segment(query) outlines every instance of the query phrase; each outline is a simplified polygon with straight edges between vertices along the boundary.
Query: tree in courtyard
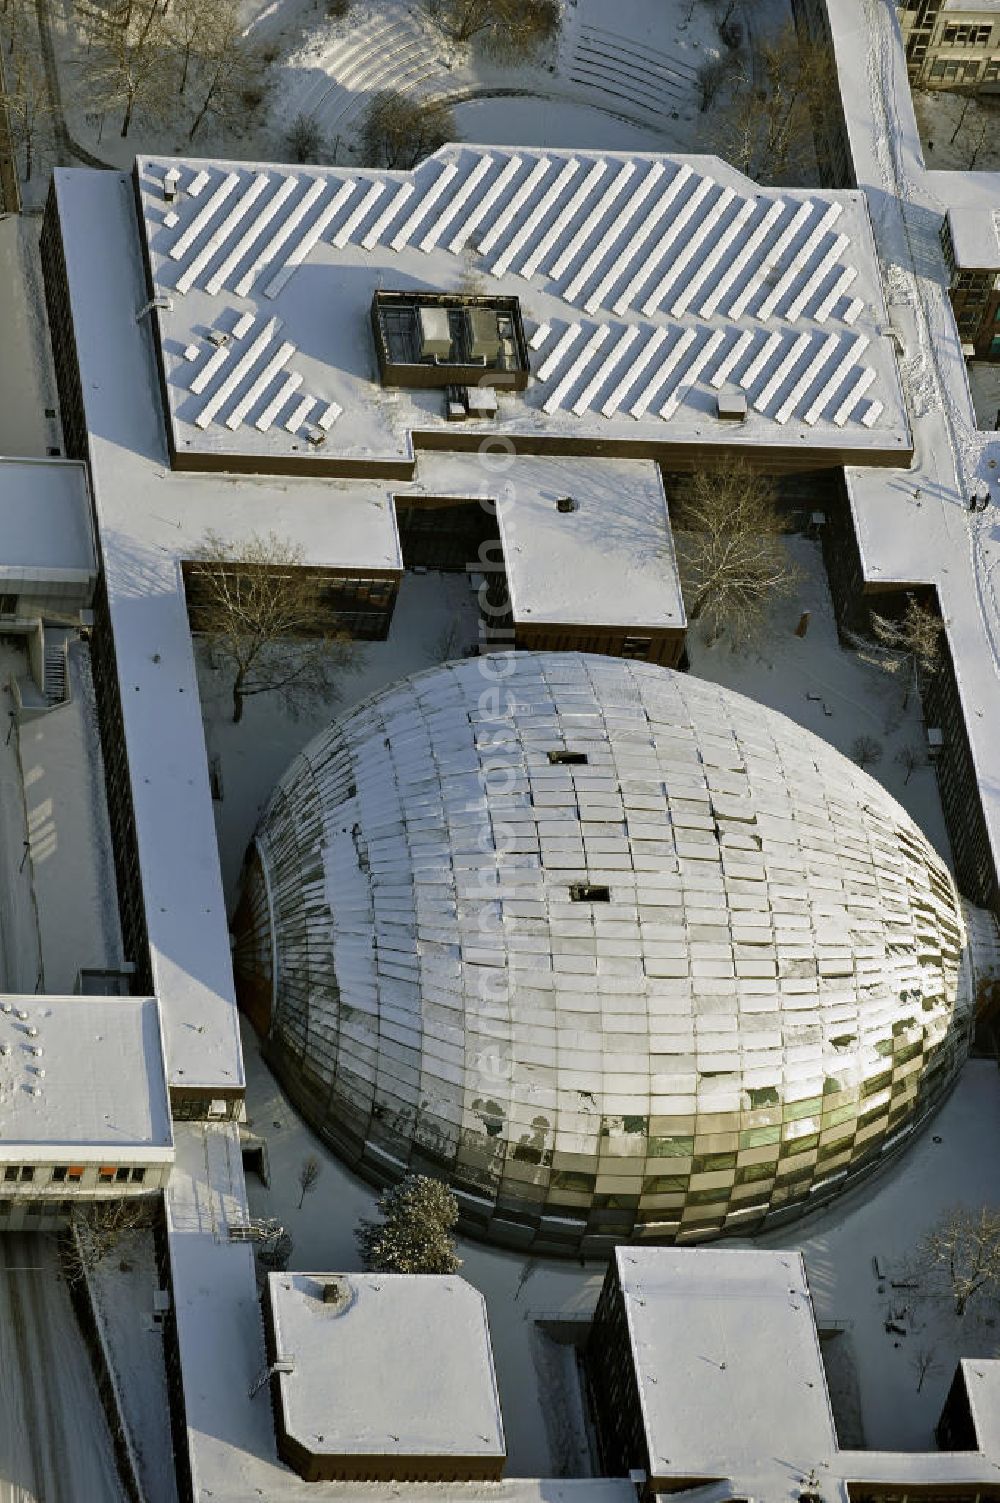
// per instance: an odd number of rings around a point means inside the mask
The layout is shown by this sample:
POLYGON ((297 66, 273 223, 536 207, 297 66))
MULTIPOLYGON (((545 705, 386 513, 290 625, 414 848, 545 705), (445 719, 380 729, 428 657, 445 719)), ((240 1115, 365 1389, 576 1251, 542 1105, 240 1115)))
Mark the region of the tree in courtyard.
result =
POLYGON ((303 1162, 299 1169, 298 1182, 300 1189, 300 1198, 297 1209, 302 1209, 306 1195, 313 1191, 318 1181, 321 1173, 321 1163, 315 1155, 309 1155, 303 1162))
POLYGON ((727 158, 757 181, 766 182, 798 175, 814 158, 813 122, 828 110, 831 97, 836 97, 837 81, 836 66, 831 47, 798 34, 791 21, 779 31, 763 38, 756 46, 754 59, 741 62, 731 102, 721 116, 727 158))
POLYGON ((439 101, 429 101, 408 97, 391 89, 374 94, 361 121, 360 141, 363 157, 366 165, 394 169, 411 169, 420 161, 456 137, 453 113, 449 106, 439 101))
POLYGON ((187 140, 193 141, 207 114, 227 123, 242 122, 260 108, 266 92, 261 80, 264 69, 262 53, 246 41, 237 0, 216 0, 208 13, 199 45, 201 69, 201 101, 195 113, 187 140))
POLYGON ((941 1365, 936 1356, 936 1352, 934 1346, 922 1346, 917 1348, 910 1358, 910 1365, 917 1379, 916 1390, 920 1394, 927 1378, 935 1376, 941 1371, 941 1365))
POLYGON ((896 678, 903 686, 902 710, 906 710, 911 692, 918 688, 922 678, 933 674, 940 662, 942 635, 945 623, 937 612, 922 604, 912 593, 907 593, 903 615, 897 619, 871 612, 871 637, 849 632, 848 637, 863 659, 896 678))
POLYGON ((742 457, 725 457, 716 468, 702 470, 680 480, 671 497, 671 512, 688 620, 704 622, 710 642, 726 636, 734 648, 743 646, 758 633, 773 600, 792 593, 801 575, 787 552, 782 536, 786 528, 777 508, 777 493, 773 480, 755 472, 742 457))
POLYGON ((452 1231, 458 1219, 458 1203, 448 1187, 436 1179, 421 1175, 409 1175, 397 1185, 384 1189, 377 1202, 382 1221, 363 1219, 357 1228, 356 1238, 364 1266, 369 1271, 404 1273, 446 1274, 455 1272, 462 1264, 457 1255, 452 1231))
POLYGON ((120 135, 126 137, 137 109, 149 118, 160 118, 167 112, 173 96, 172 73, 169 63, 171 48, 167 14, 161 0, 77 0, 76 14, 88 46, 81 62, 83 88, 95 113, 119 106, 123 112, 120 135))
POLYGON ((883 753, 883 745, 878 739, 864 733, 855 738, 851 746, 851 756, 858 766, 863 769, 875 765, 881 760, 883 753))
POLYGON ((272 532, 233 543, 209 531, 195 557, 184 566, 193 631, 202 636, 212 661, 232 673, 233 722, 240 721, 247 697, 277 691, 293 715, 312 700, 329 701, 336 697, 336 673, 360 665, 352 644, 332 629, 321 574, 305 566, 303 548, 272 532))
POLYGON ((428 11, 445 34, 454 42, 467 44, 475 40, 495 58, 506 61, 516 61, 529 58, 558 35, 560 24, 560 8, 558 0, 427 0, 428 11))
POLYGON ((1000 1292, 1000 1210, 985 1206, 977 1210, 957 1207, 945 1212, 924 1238, 917 1251, 912 1268, 912 1275, 918 1279, 926 1292, 945 1295, 953 1301, 955 1315, 961 1318, 972 1300, 1000 1292))
POLYGON ((709 59, 700 66, 697 73, 699 93, 699 106, 702 113, 707 112, 729 77, 738 70, 738 59, 735 54, 729 53, 722 56, 709 59))
POLYGON ((150 1198, 120 1195, 106 1200, 76 1205, 71 1212, 68 1235, 61 1241, 61 1258, 68 1282, 75 1283, 85 1278, 131 1233, 151 1225, 152 1213, 150 1198))

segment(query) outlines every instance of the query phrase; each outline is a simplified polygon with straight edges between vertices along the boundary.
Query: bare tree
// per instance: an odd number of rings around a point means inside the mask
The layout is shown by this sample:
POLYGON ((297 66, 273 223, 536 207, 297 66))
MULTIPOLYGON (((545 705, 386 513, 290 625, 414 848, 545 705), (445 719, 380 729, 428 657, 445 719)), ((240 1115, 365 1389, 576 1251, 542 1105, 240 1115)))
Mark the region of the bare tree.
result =
POLYGON ((260 82, 264 69, 263 57, 260 51, 246 42, 237 0, 218 0, 209 12, 200 43, 203 95, 188 134, 188 140, 193 141, 206 115, 210 114, 224 121, 241 121, 260 107, 264 97, 264 89, 260 82))
POLYGON ((742 457, 724 457, 717 468, 699 471, 681 480, 673 493, 671 511, 688 619, 705 621, 711 642, 726 634, 734 647, 745 645, 761 628, 772 600, 791 594, 801 577, 782 540, 786 526, 777 509, 777 492, 772 480, 755 472, 742 457))
POLYGON ((286 140, 292 161, 299 163, 311 163, 316 162, 324 147, 324 138, 319 122, 315 116, 299 112, 292 120, 287 131, 286 140))
POLYGON ((452 1231, 459 1217, 456 1197, 445 1184, 431 1177, 411 1174, 397 1185, 385 1189, 379 1197, 378 1207, 383 1220, 362 1219, 355 1233, 365 1269, 384 1272, 441 1274, 454 1273, 461 1265, 461 1259, 457 1256, 452 1231))
POLYGON ((851 755, 853 759, 861 769, 877 764, 881 760, 883 753, 883 744, 873 736, 863 734, 855 738, 851 746, 851 755))
POLYGON ((457 43, 468 43, 476 39, 484 49, 496 57, 510 61, 528 58, 558 35, 561 16, 558 0, 427 0, 428 11, 449 38, 457 43))
POLYGON ((6 84, 2 101, 10 121, 14 146, 24 152, 24 181, 30 181, 34 170, 36 154, 44 140, 47 128, 55 113, 50 98, 45 70, 40 50, 34 43, 34 34, 26 29, 25 40, 8 61, 5 71, 6 84))
POLYGON ((745 60, 740 68, 733 100, 722 121, 729 158, 742 170, 761 182, 799 174, 814 161, 813 122, 826 111, 837 87, 836 64, 830 47, 798 35, 792 22, 759 42, 754 61, 745 60))
POLYGON ((955 1316, 962 1317, 972 1299, 1000 1291, 1000 1211, 984 1205, 978 1212, 959 1206, 945 1212, 923 1240, 917 1251, 912 1271, 930 1293, 943 1293, 953 1300, 955 1316))
POLYGON ((170 0, 167 16, 167 30, 170 41, 180 61, 180 74, 178 84, 178 94, 183 96, 186 90, 192 63, 197 61, 213 30, 215 22, 215 14, 219 7, 218 0, 170 0))
POLYGON ((303 1162, 299 1170, 298 1181, 300 1189, 300 1198, 297 1209, 302 1209, 306 1195, 314 1189, 321 1173, 321 1163, 315 1155, 309 1155, 303 1162))
POLYGON ((253 535, 236 545, 209 531, 195 558, 184 565, 193 630, 203 636, 211 657, 232 673, 233 721, 241 720, 246 698, 268 692, 279 692, 293 715, 309 700, 336 698, 335 672, 360 665, 352 643, 333 629, 325 601, 322 575, 305 567, 303 549, 276 534, 253 535))
POLYGON ((708 59, 698 70, 697 76, 699 91, 701 113, 708 111, 727 79, 734 74, 738 66, 738 60, 735 54, 708 59))
POLYGON ((395 91, 387 90, 375 94, 370 101, 361 123, 360 144, 366 165, 396 169, 409 169, 448 142, 455 139, 454 118, 450 107, 441 102, 412 98, 395 91))
POLYGON ((86 1277, 130 1233, 148 1227, 151 1223, 153 1212, 153 1198, 120 1195, 101 1201, 83 1203, 74 1207, 70 1215, 69 1235, 61 1243, 61 1255, 67 1278, 72 1283, 86 1277))
POLYGON ((908 784, 913 771, 928 766, 926 757, 919 748, 906 744, 897 752, 894 760, 905 769, 904 786, 908 784))
POLYGON ((120 135, 126 138, 136 109, 155 119, 166 113, 172 97, 171 70, 166 64, 170 54, 170 39, 162 0, 85 0, 77 0, 76 13, 89 46, 81 62, 83 86, 94 110, 101 112, 116 105, 124 108, 120 135))
POLYGON ((911 691, 919 688, 921 676, 933 674, 940 661, 942 635, 945 623, 937 612, 922 604, 909 592, 902 616, 896 619, 871 612, 871 637, 853 633, 846 634, 863 659, 898 679, 903 685, 902 710, 907 708, 911 691))
POLYGON ((926 1379, 937 1375, 941 1370, 941 1365, 936 1356, 936 1351, 934 1347, 921 1346, 910 1356, 910 1365, 917 1378, 916 1392, 920 1393, 926 1379))

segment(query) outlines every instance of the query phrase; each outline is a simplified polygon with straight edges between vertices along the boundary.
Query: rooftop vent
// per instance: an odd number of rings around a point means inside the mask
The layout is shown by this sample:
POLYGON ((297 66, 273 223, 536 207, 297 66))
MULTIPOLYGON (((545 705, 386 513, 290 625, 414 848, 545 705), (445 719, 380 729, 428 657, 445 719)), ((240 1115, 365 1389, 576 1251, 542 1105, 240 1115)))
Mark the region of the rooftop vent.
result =
POLYGON ((207 338, 208 342, 219 348, 227 346, 231 341, 232 335, 224 330, 213 329, 208 333, 207 338))
POLYGON ((578 503, 573 497, 567 496, 557 497, 556 506, 558 511, 563 514, 567 514, 575 512, 578 508, 578 503))
POLYGON ((737 387, 729 384, 720 389, 717 399, 717 409, 719 420, 730 421, 746 421, 748 411, 746 394, 737 387))
POLYGON ((437 358, 446 359, 451 352, 452 342, 449 315, 447 308, 421 306, 418 310, 418 324, 420 340, 420 353, 423 358, 437 358))
POLYGON ((322 1299, 325 1304, 336 1304, 341 1300, 343 1292, 341 1285, 333 1280, 324 1284, 322 1288, 322 1299))
POLYGON ((578 882, 570 885, 570 899, 575 902, 610 902, 610 890, 608 886, 588 883, 578 882))
POLYGON ((173 202, 176 196, 180 175, 179 169, 171 167, 164 175, 163 180, 163 196, 166 202, 173 202))
POLYGON ((582 765, 588 763, 588 755, 582 752, 565 749, 548 750, 548 759, 550 763, 557 765, 582 765))

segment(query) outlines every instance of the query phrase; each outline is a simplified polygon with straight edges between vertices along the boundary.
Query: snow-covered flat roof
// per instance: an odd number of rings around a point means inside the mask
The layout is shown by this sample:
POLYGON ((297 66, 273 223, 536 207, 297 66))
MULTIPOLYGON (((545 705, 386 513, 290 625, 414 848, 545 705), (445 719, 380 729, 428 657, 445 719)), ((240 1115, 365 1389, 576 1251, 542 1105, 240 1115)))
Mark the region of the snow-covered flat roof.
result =
POLYGON ((948 211, 948 220, 956 263, 961 268, 988 270, 1000 270, 1000 174, 992 174, 997 180, 995 205, 967 206, 953 206, 948 211))
POLYGON ((656 1476, 728 1478, 765 1496, 780 1496, 772 1484, 777 1473, 791 1484, 836 1456, 837 1441, 802 1255, 794 1252, 629 1247, 616 1252, 618 1272, 625 1301, 652 1474, 656 1476))
POLYGON ((864 198, 853 191, 762 189, 717 158, 457 146, 445 147, 410 173, 139 157, 137 163, 142 220, 153 287, 173 446, 180 464, 251 460, 259 467, 309 458, 354 465, 408 461, 422 434, 439 439, 448 424, 441 390, 385 390, 379 381, 369 314, 375 289, 460 292, 463 288, 519 296, 533 375, 524 393, 500 390, 498 416, 463 428, 515 435, 526 448, 546 443, 666 446, 718 441, 808 451, 831 449, 887 460, 910 452, 910 439, 864 198), (718 391, 732 382, 749 398, 746 422, 726 422, 717 416, 718 391))
POLYGON ((80 1161, 126 1158, 129 1162, 162 1161, 174 1156, 158 1005, 154 998, 9 996, 0 999, 0 1162, 50 1161, 62 1147, 80 1161))
POLYGON ((505 1443, 484 1297, 459 1276, 317 1273, 270 1274, 269 1295, 277 1359, 288 1356, 293 1370, 279 1376, 280 1401, 287 1433, 310 1452, 326 1455, 378 1455, 448 1457, 504 1457, 505 1443), (339 1297, 332 1303, 324 1303, 324 1287, 335 1286, 339 1297))
POLYGON ((79 462, 55 459, 13 459, 0 456, 0 578, 10 571, 23 581, 28 570, 37 571, 39 579, 49 581, 55 579, 84 582, 95 577, 97 570, 85 466, 79 462))
POLYGON ((682 628, 686 620, 660 470, 652 461, 518 455, 497 474, 475 454, 420 453, 413 485, 392 487, 400 501, 421 495, 479 499, 496 507, 515 622, 682 628), (557 503, 562 497, 573 500, 573 511, 559 511, 557 503))

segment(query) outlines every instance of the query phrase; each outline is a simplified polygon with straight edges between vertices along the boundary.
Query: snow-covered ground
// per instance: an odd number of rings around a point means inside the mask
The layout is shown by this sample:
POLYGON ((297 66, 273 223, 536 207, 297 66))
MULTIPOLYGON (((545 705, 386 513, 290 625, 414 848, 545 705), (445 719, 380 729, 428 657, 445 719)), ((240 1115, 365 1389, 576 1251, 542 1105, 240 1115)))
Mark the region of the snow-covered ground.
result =
POLYGON ((913 94, 914 108, 927 167, 931 169, 994 171, 1000 168, 1000 99, 989 96, 977 98, 951 91, 914 89, 913 94))
POLYGON ((153 1294, 159 1287, 152 1231, 134 1231, 125 1235, 90 1275, 91 1292, 118 1385, 123 1410, 147 1503, 178 1503, 172 1450, 162 1324, 153 1318, 153 1294))
POLYGON ((52 1239, 44 1235, 10 1234, 0 1237, 0 1503, 125 1503, 105 1418, 95 1386, 89 1360, 66 1290, 52 1239))
MULTIPOLYGON (((713 152, 723 146, 719 109, 699 110, 697 70, 721 52, 714 7, 699 0, 618 0, 611 18, 605 0, 564 0, 562 33, 554 47, 523 65, 496 64, 476 49, 455 48, 433 24, 420 0, 356 0, 347 19, 331 19, 317 0, 245 0, 246 34, 269 58, 261 106, 224 125, 207 116, 192 148, 185 139, 193 109, 181 102, 169 121, 144 118, 141 109, 124 140, 113 112, 100 118, 89 111, 81 83, 84 54, 76 32, 71 0, 50 6, 67 125, 74 140, 112 166, 129 167, 135 154, 191 152, 240 160, 285 160, 289 124, 301 114, 315 119, 323 138, 319 161, 350 161, 360 120, 371 94, 384 89, 447 99, 454 107, 457 137, 483 144, 580 145, 604 149, 713 152)), ((749 39, 778 29, 792 18, 789 0, 746 0, 738 7, 749 39)), ((43 169, 26 199, 41 203, 46 179, 43 169)))

